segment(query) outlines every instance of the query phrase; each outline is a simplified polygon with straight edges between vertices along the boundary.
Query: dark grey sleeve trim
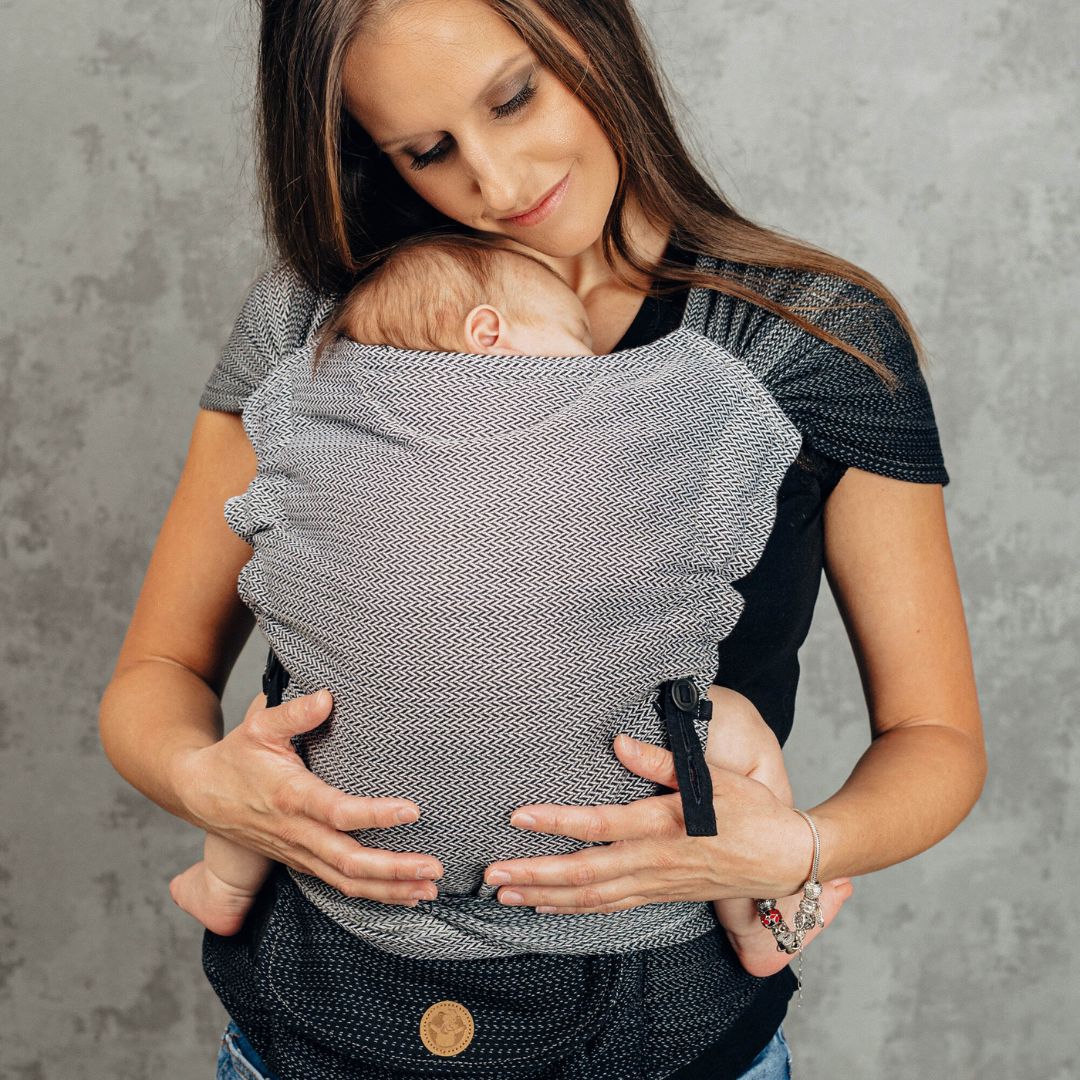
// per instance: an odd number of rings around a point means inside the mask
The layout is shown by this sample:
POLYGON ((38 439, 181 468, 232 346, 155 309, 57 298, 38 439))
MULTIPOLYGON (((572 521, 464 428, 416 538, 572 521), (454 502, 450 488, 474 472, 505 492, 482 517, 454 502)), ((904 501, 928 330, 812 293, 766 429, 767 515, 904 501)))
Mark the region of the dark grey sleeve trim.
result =
POLYGON ((950 478, 942 460, 915 461, 909 460, 899 461, 894 458, 881 455, 876 456, 848 445, 841 444, 824 435, 807 435, 808 441, 821 453, 847 466, 852 466, 897 479, 923 483, 939 483, 945 486, 950 482, 950 478))
POLYGON ((730 337, 736 352, 765 386, 814 449, 841 464, 912 482, 949 484, 950 478, 944 462, 932 402, 912 341, 887 305, 869 290, 833 276, 782 270, 760 274, 751 284, 783 302, 810 313, 815 323, 884 364, 895 375, 897 384, 893 391, 867 364, 772 313, 739 301, 718 300, 713 325, 723 345, 730 337))
POLYGON ((825 399, 796 403, 808 441, 821 452, 847 465, 910 482, 949 484, 950 478, 944 463, 932 401, 912 343, 890 311, 884 305, 868 317, 873 323, 868 340, 861 336, 862 327, 854 325, 847 328, 854 343, 885 363, 899 381, 892 392, 875 372, 859 360, 829 345, 814 350, 816 377, 825 386, 825 399))

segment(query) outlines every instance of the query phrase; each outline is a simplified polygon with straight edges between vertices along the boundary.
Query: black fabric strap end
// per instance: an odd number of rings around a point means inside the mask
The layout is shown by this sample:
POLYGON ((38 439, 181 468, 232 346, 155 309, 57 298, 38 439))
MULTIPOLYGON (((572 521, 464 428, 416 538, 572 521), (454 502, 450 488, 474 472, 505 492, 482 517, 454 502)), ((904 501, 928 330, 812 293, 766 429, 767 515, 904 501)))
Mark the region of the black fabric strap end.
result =
POLYGON ((271 647, 269 651, 267 662, 262 678, 262 689, 267 698, 267 707, 274 707, 281 703, 284 690, 289 684, 290 676, 271 647))
POLYGON ((687 836, 715 836, 717 832, 711 775, 696 731, 695 720, 711 720, 712 702, 699 696, 696 686, 689 677, 661 682, 655 708, 664 723, 673 756, 682 804, 687 836))

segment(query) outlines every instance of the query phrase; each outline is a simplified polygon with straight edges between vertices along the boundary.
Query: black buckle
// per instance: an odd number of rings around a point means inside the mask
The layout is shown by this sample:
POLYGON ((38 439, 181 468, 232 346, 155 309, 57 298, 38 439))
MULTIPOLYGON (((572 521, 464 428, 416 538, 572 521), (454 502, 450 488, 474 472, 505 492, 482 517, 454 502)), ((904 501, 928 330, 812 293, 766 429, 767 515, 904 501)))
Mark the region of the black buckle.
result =
POLYGON ((288 686, 290 679, 289 673, 284 667, 272 648, 270 648, 265 669, 262 678, 262 689, 267 698, 267 707, 280 705, 284 689, 288 686))
POLYGON ((685 677, 661 682, 654 707, 664 723, 670 748, 673 754, 687 836, 712 836, 717 834, 711 775, 696 731, 695 719, 711 720, 713 702, 699 694, 692 679, 685 677))

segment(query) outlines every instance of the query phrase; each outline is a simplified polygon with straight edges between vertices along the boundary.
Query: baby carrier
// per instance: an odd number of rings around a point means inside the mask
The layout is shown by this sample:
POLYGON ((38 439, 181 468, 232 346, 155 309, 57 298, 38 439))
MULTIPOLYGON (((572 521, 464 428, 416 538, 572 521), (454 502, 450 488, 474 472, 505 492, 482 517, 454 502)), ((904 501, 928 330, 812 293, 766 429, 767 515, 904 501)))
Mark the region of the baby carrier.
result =
MULTIPOLYGON (((414 825, 351 833, 366 846, 433 854, 446 868, 438 898, 411 908, 345 896, 318 879, 278 863, 238 936, 204 935, 203 966, 221 1001, 280 1080, 399 1080, 455 1076, 491 1080, 661 1080, 738 1024, 743 1049, 764 1045, 781 1021, 794 978, 755 979, 741 969, 708 903, 666 902, 599 914, 550 915, 500 904, 481 876, 490 862, 577 850, 583 842, 512 828, 509 814, 526 803, 619 804, 667 791, 621 765, 611 745, 618 731, 672 749, 687 833, 716 834, 708 770, 702 756, 719 641, 732 631, 745 604, 734 584, 757 564, 775 522, 778 486, 801 448, 800 434, 747 367, 704 333, 711 291, 693 288, 680 326, 651 344, 585 357, 517 357, 414 351, 339 341, 311 375, 312 344, 285 355, 246 403, 243 422, 259 459, 256 477, 225 509, 229 525, 254 548, 238 586, 271 647, 264 684, 270 704, 325 687, 335 698, 329 719, 292 743, 313 773, 346 793, 414 798, 422 812, 414 825)), ((735 1078, 750 1064, 734 1055, 709 1071, 716 1080, 735 1078)), ((700 255, 696 269, 713 270, 715 261, 700 255)))
POLYGON ((667 790, 625 768, 611 746, 618 731, 674 750, 688 831, 715 833, 708 771, 702 757, 718 641, 732 631, 744 605, 734 583, 756 565, 774 522, 778 486, 799 449, 800 437, 773 399, 737 359, 701 332, 711 292, 694 288, 679 328, 650 344, 599 356, 543 357, 430 352, 338 341, 311 374, 313 343, 285 356, 249 399, 242 419, 259 461, 249 489, 225 503, 226 521, 254 550, 237 584, 288 679, 284 699, 327 687, 335 700, 330 717, 293 741, 313 773, 348 794, 413 798, 422 812, 413 825, 352 833, 362 845, 434 855, 446 869, 438 898, 410 909, 347 896, 314 877, 291 871, 302 892, 329 917, 377 947, 404 955, 461 959, 526 951, 593 953, 672 944, 697 936, 714 925, 709 904, 667 902, 564 919, 500 904, 481 877, 492 861, 574 851, 586 843, 511 827, 511 811, 525 803, 622 804, 667 790))

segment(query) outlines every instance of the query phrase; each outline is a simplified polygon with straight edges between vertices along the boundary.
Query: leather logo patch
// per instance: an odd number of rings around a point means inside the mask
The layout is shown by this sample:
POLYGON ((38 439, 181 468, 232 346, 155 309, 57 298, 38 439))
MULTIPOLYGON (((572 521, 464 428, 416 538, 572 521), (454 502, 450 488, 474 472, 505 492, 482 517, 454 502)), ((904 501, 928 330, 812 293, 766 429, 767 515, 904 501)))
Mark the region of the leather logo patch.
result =
POLYGON ((420 1020, 419 1033, 424 1046, 433 1054, 440 1056, 457 1056, 471 1044, 475 1029, 472 1014, 464 1005, 450 998, 435 1003, 426 1010, 420 1020))

